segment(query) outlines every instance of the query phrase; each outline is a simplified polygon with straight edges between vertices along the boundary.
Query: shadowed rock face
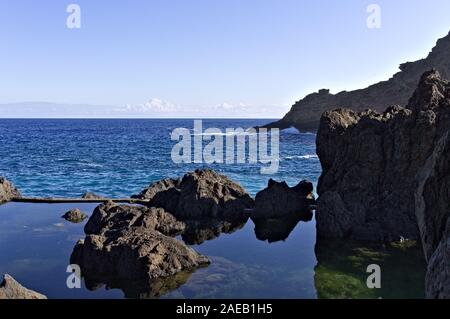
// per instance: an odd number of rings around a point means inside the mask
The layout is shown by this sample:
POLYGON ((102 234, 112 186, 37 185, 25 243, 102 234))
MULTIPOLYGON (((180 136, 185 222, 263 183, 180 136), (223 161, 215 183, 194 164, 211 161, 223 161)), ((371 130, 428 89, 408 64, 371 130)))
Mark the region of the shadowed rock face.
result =
POLYGON ((301 181, 296 187, 289 187, 285 181, 280 183, 270 179, 268 183, 268 187, 257 194, 255 198, 255 208, 251 218, 259 219, 270 218, 278 218, 295 214, 297 214, 300 218, 303 213, 309 216, 309 209, 310 205, 315 204, 313 193, 313 184, 307 181, 301 181))
POLYGON ((392 105, 406 105, 409 99, 418 85, 421 75, 432 68, 436 68, 445 78, 450 78, 450 34, 439 40, 427 58, 418 61, 405 63, 400 66, 400 71, 387 81, 380 82, 367 88, 348 92, 344 91, 337 94, 330 94, 329 90, 324 89, 316 93, 310 94, 303 99, 295 103, 291 110, 284 118, 277 122, 267 125, 267 127, 277 127, 281 129, 287 128, 292 126, 302 131, 314 131, 318 129, 320 118, 323 112, 339 108, 349 108, 357 111, 361 111, 369 108, 382 112, 388 107, 392 105))
POLYGON ((171 213, 180 220, 197 220, 214 218, 219 219, 238 218, 243 215, 245 210, 253 207, 253 200, 242 187, 225 176, 208 169, 204 169, 187 174, 182 178, 178 180, 169 179, 161 181, 151 185, 138 195, 133 196, 133 198, 146 199, 152 200, 148 206, 160 207, 171 213))
POLYGON ((9 181, 2 177, 0 177, 0 204, 9 201, 14 198, 17 197, 21 197, 20 193, 9 181))
POLYGON ((442 296, 446 294, 435 291, 436 287, 440 287, 435 278, 448 278, 448 271, 443 272, 442 262, 448 266, 448 255, 443 247, 448 247, 445 229, 450 210, 449 173, 450 154, 449 149, 450 109, 450 84, 441 78, 439 73, 434 70, 424 74, 417 89, 410 100, 407 108, 395 106, 389 108, 382 114, 372 111, 367 111, 360 113, 344 109, 323 113, 317 139, 317 150, 323 169, 318 186, 317 238, 345 238, 374 241, 397 241, 400 236, 411 239, 422 239, 426 256, 431 268, 427 277, 427 296, 442 296), (436 253, 437 247, 441 247, 439 257, 433 258, 436 253))
POLYGON ((32 290, 27 289, 18 283, 15 279, 8 275, 4 275, 3 281, 0 285, 0 299, 47 299, 47 297, 32 290))
POLYGON ((450 104, 448 98, 450 91, 448 82, 441 79, 436 70, 425 73, 407 108, 397 106, 388 108, 383 114, 372 111, 358 113, 348 110, 338 110, 324 113, 317 138, 317 150, 323 169, 318 186, 319 198, 318 202, 317 227, 319 237, 332 237, 379 241, 395 241, 402 237, 413 239, 419 239, 415 209, 416 176, 434 150, 438 141, 449 129, 450 104))
MULTIPOLYGON (((125 282, 134 283, 146 283, 150 284, 157 279, 170 277, 184 271, 191 271, 200 266, 209 264, 209 259, 199 254, 180 241, 172 237, 184 230, 184 224, 179 222, 171 215, 160 209, 121 205, 121 206, 108 202, 97 207, 85 227, 86 238, 77 243, 71 256, 71 264, 79 264, 83 276, 94 282, 101 282, 113 287, 125 282)), ((128 285, 126 289, 131 289, 128 285)))

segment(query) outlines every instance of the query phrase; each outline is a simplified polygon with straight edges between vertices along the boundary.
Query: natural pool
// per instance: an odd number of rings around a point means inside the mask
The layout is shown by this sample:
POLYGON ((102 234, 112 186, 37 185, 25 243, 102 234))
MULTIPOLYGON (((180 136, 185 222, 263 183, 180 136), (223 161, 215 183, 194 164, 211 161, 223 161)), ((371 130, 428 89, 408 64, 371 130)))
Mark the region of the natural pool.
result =
POLYGON ((172 298, 380 298, 423 298, 425 265, 420 247, 372 247, 359 243, 346 243, 338 241, 322 243, 315 247, 315 222, 299 222, 286 240, 273 243, 258 240, 255 235, 253 222, 249 220, 243 227, 230 234, 222 234, 217 238, 193 247, 212 259, 212 265, 190 273, 183 273, 167 280, 158 282, 146 293, 134 294, 132 287, 120 287, 124 290, 97 286, 93 292, 83 285, 81 289, 69 289, 66 284, 67 275, 66 271, 72 250, 77 240, 84 237, 83 227, 85 223, 72 224, 61 218, 62 213, 77 207, 90 214, 97 204, 37 204, 9 203, 0 207, 0 273, 9 273, 25 286, 45 294, 50 298, 147 298, 151 297, 172 298), (366 269, 368 264, 380 264, 382 271, 382 289, 368 289, 366 285, 367 274, 366 269))

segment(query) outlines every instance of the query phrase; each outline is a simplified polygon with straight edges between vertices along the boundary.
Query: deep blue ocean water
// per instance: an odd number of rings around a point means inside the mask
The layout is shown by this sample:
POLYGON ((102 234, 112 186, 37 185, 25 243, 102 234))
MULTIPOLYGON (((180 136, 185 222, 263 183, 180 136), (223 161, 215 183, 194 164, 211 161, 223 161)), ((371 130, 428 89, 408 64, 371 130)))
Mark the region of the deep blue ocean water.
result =
MULTIPOLYGON (((280 136, 280 169, 276 175, 260 175, 261 164, 210 165, 198 164, 174 164, 170 156, 172 147, 176 142, 170 140, 170 134, 174 128, 182 127, 192 129, 194 124, 193 120, 0 120, 0 176, 5 176, 17 186, 25 196, 60 197, 77 197, 88 191, 112 197, 129 197, 155 181, 169 177, 179 177, 190 171, 207 166, 223 173, 243 186, 252 196, 265 187, 269 178, 287 181, 292 187, 304 178, 316 183, 321 171, 320 163, 315 153, 315 134, 299 134, 294 130, 283 131, 280 136)), ((222 234, 217 238, 192 247, 210 257, 213 264, 185 276, 178 284, 168 283, 166 288, 155 289, 165 298, 374 298, 423 297, 423 280, 425 266, 420 248, 412 253, 401 250, 394 251, 384 248, 372 250, 360 245, 348 247, 346 242, 335 241, 332 245, 321 245, 320 261, 315 252, 316 238, 315 221, 298 223, 285 241, 270 243, 256 239, 253 222, 249 220, 243 227, 230 234, 222 234), (388 272, 389 278, 381 291, 369 290, 366 286, 366 266, 372 262, 380 263, 388 272)), ((70 209, 78 208, 90 215, 97 204, 37 204, 9 203, 0 206, 0 274, 9 273, 25 286, 45 294, 50 298, 124 298, 124 291, 100 286, 94 291, 86 288, 83 282, 82 289, 69 289, 66 284, 66 271, 74 244, 84 236, 83 227, 85 223, 71 224, 62 219, 61 215, 70 209)), ((266 123, 270 120, 206 120, 203 127, 232 128, 247 128, 266 123)))
MULTIPOLYGON (((171 141, 170 134, 172 130, 179 127, 193 129, 194 120, 0 120, 0 136, 2 143, 0 150, 0 176, 8 177, 27 196, 52 196, 73 197, 91 191, 107 196, 118 197, 129 196, 138 192, 152 182, 169 177, 179 177, 190 171, 207 166, 203 164, 174 164, 171 158, 171 151, 176 142, 171 141)), ((278 174, 266 176, 260 174, 261 164, 228 165, 222 164, 208 165, 240 183, 253 195, 266 186, 269 178, 285 180, 294 185, 304 178, 316 181, 320 173, 320 165, 315 153, 315 134, 300 134, 294 131, 283 131, 280 137, 281 164, 278 174)), ((204 129, 211 128, 248 128, 266 123, 271 120, 204 120, 204 129)))

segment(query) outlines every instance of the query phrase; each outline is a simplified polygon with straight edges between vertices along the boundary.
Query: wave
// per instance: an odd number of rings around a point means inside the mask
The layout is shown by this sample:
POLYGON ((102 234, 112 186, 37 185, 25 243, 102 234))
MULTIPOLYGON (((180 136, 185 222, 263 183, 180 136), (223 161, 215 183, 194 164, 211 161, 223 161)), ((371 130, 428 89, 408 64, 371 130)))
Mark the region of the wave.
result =
POLYGON ((315 154, 307 154, 309 155, 293 156, 287 156, 282 159, 287 160, 294 160, 298 159, 303 160, 314 160, 318 159, 318 156, 315 154))

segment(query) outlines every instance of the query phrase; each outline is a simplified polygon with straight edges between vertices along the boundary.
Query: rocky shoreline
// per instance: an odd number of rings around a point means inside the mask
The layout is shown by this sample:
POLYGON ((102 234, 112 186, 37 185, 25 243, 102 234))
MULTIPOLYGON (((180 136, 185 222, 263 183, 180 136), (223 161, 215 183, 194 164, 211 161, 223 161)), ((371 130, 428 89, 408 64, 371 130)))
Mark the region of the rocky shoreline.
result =
MULTIPOLYGON (((322 166, 317 192, 319 196, 316 202, 312 182, 302 181, 292 188, 284 182, 269 180, 268 185, 253 198, 238 184, 221 174, 209 169, 196 170, 176 179, 167 179, 155 182, 127 201, 130 205, 120 205, 92 193, 84 194, 84 201, 97 200, 103 203, 93 211, 84 229, 86 236, 76 243, 69 262, 79 265, 88 288, 94 290, 102 285, 123 290, 128 297, 142 296, 157 297, 169 287, 182 285, 197 268, 209 266, 211 260, 186 245, 196 245, 242 228, 250 218, 255 223, 255 235, 259 240, 273 242, 285 240, 300 221, 310 221, 316 209, 317 233, 316 252, 325 263, 330 263, 323 245, 338 240, 342 242, 355 240, 383 244, 421 242, 428 265, 425 286, 427 298, 450 298, 450 151, 450 83, 442 78, 437 69, 423 73, 418 86, 406 106, 391 106, 381 113, 371 110, 361 112, 345 109, 324 112, 317 136, 317 153, 322 166)), ((6 179, 0 177, 0 204, 21 197, 20 192, 6 179)), ((61 216, 72 223, 82 222, 86 215, 78 210, 72 210, 61 216)))
POLYGON ((389 107, 383 114, 370 110, 359 113, 346 109, 325 112, 322 117, 317 139, 317 151, 323 170, 318 186, 317 235, 318 239, 334 238, 372 241, 377 242, 391 242, 397 240, 422 240, 425 256, 428 262, 428 271, 426 279, 426 295, 430 298, 450 298, 450 261, 449 254, 450 192, 450 142, 449 138, 450 126, 450 83, 442 78, 436 69, 423 74, 419 84, 406 107, 396 106, 389 107))

